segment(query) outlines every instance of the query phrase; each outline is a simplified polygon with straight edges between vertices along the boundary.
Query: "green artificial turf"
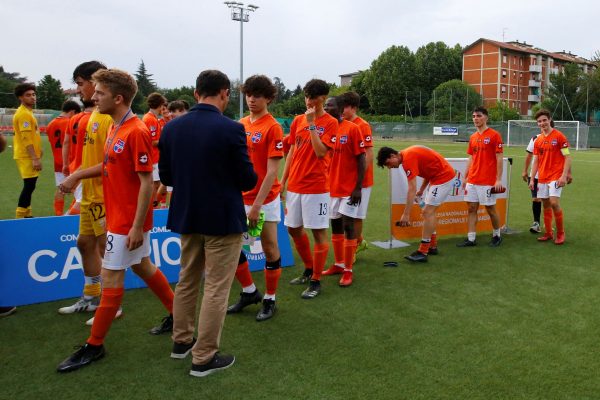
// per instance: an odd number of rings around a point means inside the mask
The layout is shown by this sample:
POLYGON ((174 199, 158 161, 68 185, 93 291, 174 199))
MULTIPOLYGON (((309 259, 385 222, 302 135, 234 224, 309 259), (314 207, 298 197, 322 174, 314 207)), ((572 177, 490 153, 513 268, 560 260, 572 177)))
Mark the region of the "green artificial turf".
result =
MULTIPOLYGON (((323 294, 311 301, 299 298, 303 287, 288 285, 289 280, 301 272, 301 267, 284 268, 277 296, 278 310, 274 319, 259 324, 253 319, 259 306, 250 306, 242 314, 227 316, 221 342, 223 351, 233 353, 237 359, 233 368, 201 379, 188 376, 191 360, 170 360, 171 341, 168 336, 153 337, 146 332, 166 314, 161 305, 146 288, 125 293, 123 318, 114 322, 106 341, 108 357, 85 369, 64 375, 55 372, 56 365, 87 339, 90 329, 83 324, 90 315, 59 315, 56 310, 71 300, 20 307, 15 315, 0 319, 0 399, 373 399, 595 399, 600 397, 600 354, 598 343, 600 328, 600 266, 597 247, 600 242, 596 212, 600 198, 600 153, 594 151, 573 152, 574 183, 565 189, 561 201, 565 214, 567 241, 564 246, 537 242, 528 229, 531 222, 530 193, 520 178, 525 152, 523 148, 506 148, 506 154, 514 158, 509 225, 522 233, 507 235, 499 248, 485 246, 487 234, 480 234, 478 248, 455 248, 458 237, 442 238, 439 242, 440 253, 423 265, 411 265, 402 258, 416 247, 386 250, 372 246, 357 258, 354 284, 348 288, 339 288, 336 277, 323 277, 323 294), (382 267, 387 259, 400 262, 397 268, 382 267)), ((376 168, 376 181, 364 233, 368 241, 389 239, 387 172, 376 168)), ((0 218, 12 218, 21 184, 12 160, 7 153, 0 155, 0 218)), ((44 172, 33 198, 35 215, 51 215, 53 183, 50 158, 45 156, 44 172)), ((466 144, 427 144, 448 157, 464 157, 466 144)), ((376 144, 402 148, 412 143, 380 141, 376 144)), ((258 287, 264 289, 263 273, 253 273, 258 287)), ((234 282, 230 300, 236 300, 240 286, 234 282)))

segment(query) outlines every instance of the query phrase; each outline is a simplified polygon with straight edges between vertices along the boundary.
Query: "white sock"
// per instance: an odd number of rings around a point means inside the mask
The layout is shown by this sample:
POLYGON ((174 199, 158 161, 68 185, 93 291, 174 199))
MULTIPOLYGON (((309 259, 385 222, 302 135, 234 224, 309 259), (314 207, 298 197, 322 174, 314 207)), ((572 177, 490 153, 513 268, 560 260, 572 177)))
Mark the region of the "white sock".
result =
POLYGON ((493 236, 498 236, 499 238, 501 234, 500 231, 502 230, 498 229, 493 229, 493 236))
POLYGON ((468 232, 468 236, 467 236, 469 241, 473 241, 472 242, 476 240, 476 232, 468 232))
POLYGON ((276 297, 276 295, 275 294, 271 295, 269 294, 265 294, 263 297, 264 300, 271 300, 275 301, 276 297))
POLYGON ((257 289, 254 283, 250 284, 252 285, 243 288, 243 292, 246 293, 254 293, 257 289))

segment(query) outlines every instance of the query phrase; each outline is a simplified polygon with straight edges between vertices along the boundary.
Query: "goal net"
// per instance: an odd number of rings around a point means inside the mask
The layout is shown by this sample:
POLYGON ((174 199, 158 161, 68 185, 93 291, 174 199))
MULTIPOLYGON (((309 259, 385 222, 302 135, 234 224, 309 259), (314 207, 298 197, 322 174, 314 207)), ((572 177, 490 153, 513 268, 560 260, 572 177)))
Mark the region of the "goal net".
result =
MULTIPOLYGON (((506 146, 526 146, 532 137, 540 133, 540 129, 535 120, 509 120, 508 124, 507 141, 506 146)), ((588 138, 589 128, 587 124, 579 121, 554 121, 556 129, 562 132, 567 138, 571 147, 577 150, 584 150, 589 149, 588 138)))

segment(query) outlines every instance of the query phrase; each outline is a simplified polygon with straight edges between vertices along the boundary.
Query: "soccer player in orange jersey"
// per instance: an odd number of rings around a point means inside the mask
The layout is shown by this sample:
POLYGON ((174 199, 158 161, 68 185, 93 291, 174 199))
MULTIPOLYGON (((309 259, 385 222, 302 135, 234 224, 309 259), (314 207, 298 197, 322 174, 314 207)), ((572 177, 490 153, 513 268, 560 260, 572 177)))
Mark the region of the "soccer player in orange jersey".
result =
POLYGON ((492 238, 488 245, 492 247, 498 247, 502 241, 500 230, 500 220, 495 206, 496 202, 495 192, 503 191, 501 181, 503 170, 503 143, 500 134, 487 126, 488 112, 484 107, 476 107, 472 114, 473 122, 477 130, 470 138, 467 152, 469 155, 464 175, 465 199, 468 205, 468 237, 462 242, 457 244, 458 247, 471 247, 476 245, 476 226, 478 217, 477 213, 480 204, 484 205, 491 220, 493 229, 492 238))
POLYGON ((357 240, 357 253, 366 250, 368 247, 367 241, 363 239, 363 222, 366 218, 370 197, 372 187, 374 183, 373 174, 373 161, 374 157, 373 150, 374 143, 370 124, 356 114, 360 104, 360 95, 353 91, 340 94, 341 107, 343 107, 342 115, 344 119, 358 125, 362 135, 364 144, 366 168, 364 179, 362 185, 362 195, 357 218, 355 220, 355 229, 357 240))
POLYGON ((399 152, 389 147, 384 147, 379 150, 377 157, 377 163, 378 167, 397 168, 401 165, 407 177, 408 187, 405 208, 398 224, 405 227, 410 225, 410 212, 416 199, 422 197, 423 193, 427 190, 424 201, 425 205, 422 211, 423 222, 422 239, 418 250, 404 257, 410 261, 417 262, 427 262, 428 254, 438 255, 437 243, 435 231, 437 223, 435 215, 437 209, 445 200, 449 194, 457 185, 456 172, 445 158, 430 148, 423 146, 411 146, 399 152), (416 180, 417 176, 423 177, 421 186, 417 191, 416 180))
POLYGON ((329 206, 330 202, 329 185, 329 167, 333 142, 337 132, 338 120, 326 113, 323 106, 329 92, 329 86, 324 80, 314 79, 305 84, 304 91, 307 110, 303 115, 296 116, 290 128, 291 147, 285 165, 282 181, 283 186, 287 186, 285 223, 294 242, 296 249, 304 264, 305 270, 301 276, 292 280, 290 284, 304 284, 309 283, 309 287, 301 294, 303 299, 312 299, 321 293, 320 279, 326 261, 329 248, 327 233, 329 222, 329 206), (313 255, 305 228, 311 229, 315 242, 313 255))
MULTIPOLYGON (((538 174, 538 197, 542 199, 544 215, 545 234, 537 241, 549 241, 553 239, 552 216, 554 215, 557 233, 554 243, 561 246, 565 241, 565 236, 563 218, 563 212, 560 206, 560 198, 563 187, 568 183, 571 164, 571 158, 569 150, 569 144, 564 134, 552 127, 552 119, 549 111, 542 109, 536 113, 535 118, 541 132, 534 144, 534 155, 531 176, 538 174)), ((530 181, 530 188, 533 189, 534 184, 530 181)))
POLYGON ((331 221, 332 233, 332 243, 334 251, 335 262, 323 275, 343 274, 338 284, 343 287, 351 286, 353 279, 353 265, 357 244, 357 240, 355 232, 355 222, 360 216, 360 206, 362 198, 362 184, 365 172, 365 146, 360 129, 357 125, 342 118, 343 103, 339 97, 331 97, 326 100, 324 108, 326 112, 338 120, 339 124, 330 168, 330 187, 331 203, 329 212, 331 221))
POLYGON ((114 69, 106 70, 96 71, 92 77, 95 83, 95 92, 93 97, 101 113, 110 115, 116 123, 111 128, 104 149, 104 161, 79 173, 85 177, 102 176, 106 209, 107 241, 102 267, 103 284, 101 301, 96 313, 91 330, 91 334, 84 345, 58 366, 58 372, 69 372, 87 365, 103 357, 105 353, 103 343, 122 301, 124 290, 125 271, 129 266, 142 279, 160 300, 168 311, 172 314, 173 293, 165 276, 150 262, 150 230, 152 226, 152 208, 151 204, 152 188, 152 147, 151 140, 147 127, 132 111, 130 107, 137 90, 136 81, 131 75, 123 71, 114 69))
POLYGON ((161 122, 161 117, 168 103, 166 98, 159 93, 151 93, 147 98, 147 103, 150 109, 143 117, 142 120, 145 123, 149 130, 151 137, 153 149, 152 153, 153 171, 153 206, 156 207, 159 205, 159 201, 157 197, 157 193, 160 183, 160 179, 158 173, 158 163, 160 154, 159 153, 158 144, 163 125, 161 122))
POLYGON ((46 133, 51 145, 54 162, 55 179, 56 187, 54 202, 55 215, 60 216, 64 214, 64 195, 59 188, 60 184, 64 181, 65 177, 63 173, 63 164, 68 164, 68 156, 63 163, 62 148, 66 133, 69 127, 70 118, 81 111, 81 108, 77 102, 71 100, 67 100, 63 104, 61 113, 46 126, 46 133))
POLYGON ((268 106, 275 97, 276 88, 268 77, 261 75, 255 75, 248 78, 241 89, 251 114, 239 120, 245 127, 249 156, 258 179, 255 189, 242 193, 250 229, 258 225, 261 209, 264 213, 264 222, 260 237, 266 260, 264 272, 266 286, 263 298, 252 280, 247 260, 244 255, 236 271, 236 277, 242 286, 242 292, 237 303, 230 306, 227 311, 228 314, 241 312, 244 307, 262 301, 262 307, 256 316, 256 321, 263 321, 272 318, 276 310, 276 292, 281 272, 281 259, 277 239, 277 225, 281 221, 280 202, 280 185, 277 176, 283 155, 283 129, 268 110, 268 106))

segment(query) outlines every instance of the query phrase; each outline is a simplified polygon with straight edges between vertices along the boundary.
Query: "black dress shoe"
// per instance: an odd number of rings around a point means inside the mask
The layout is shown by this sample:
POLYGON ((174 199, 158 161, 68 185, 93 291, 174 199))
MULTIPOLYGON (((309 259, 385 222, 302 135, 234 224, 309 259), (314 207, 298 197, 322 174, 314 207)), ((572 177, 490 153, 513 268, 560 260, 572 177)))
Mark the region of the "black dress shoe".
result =
POLYGON ((239 313, 248 305, 260 303, 262 300, 262 294, 256 288, 255 292, 249 293, 241 292, 238 302, 228 307, 227 314, 239 313))
POLYGON ((95 346, 88 343, 82 346, 75 352, 61 363, 57 366, 57 371, 62 373, 76 370, 104 357, 105 353, 105 349, 103 345, 95 346))

